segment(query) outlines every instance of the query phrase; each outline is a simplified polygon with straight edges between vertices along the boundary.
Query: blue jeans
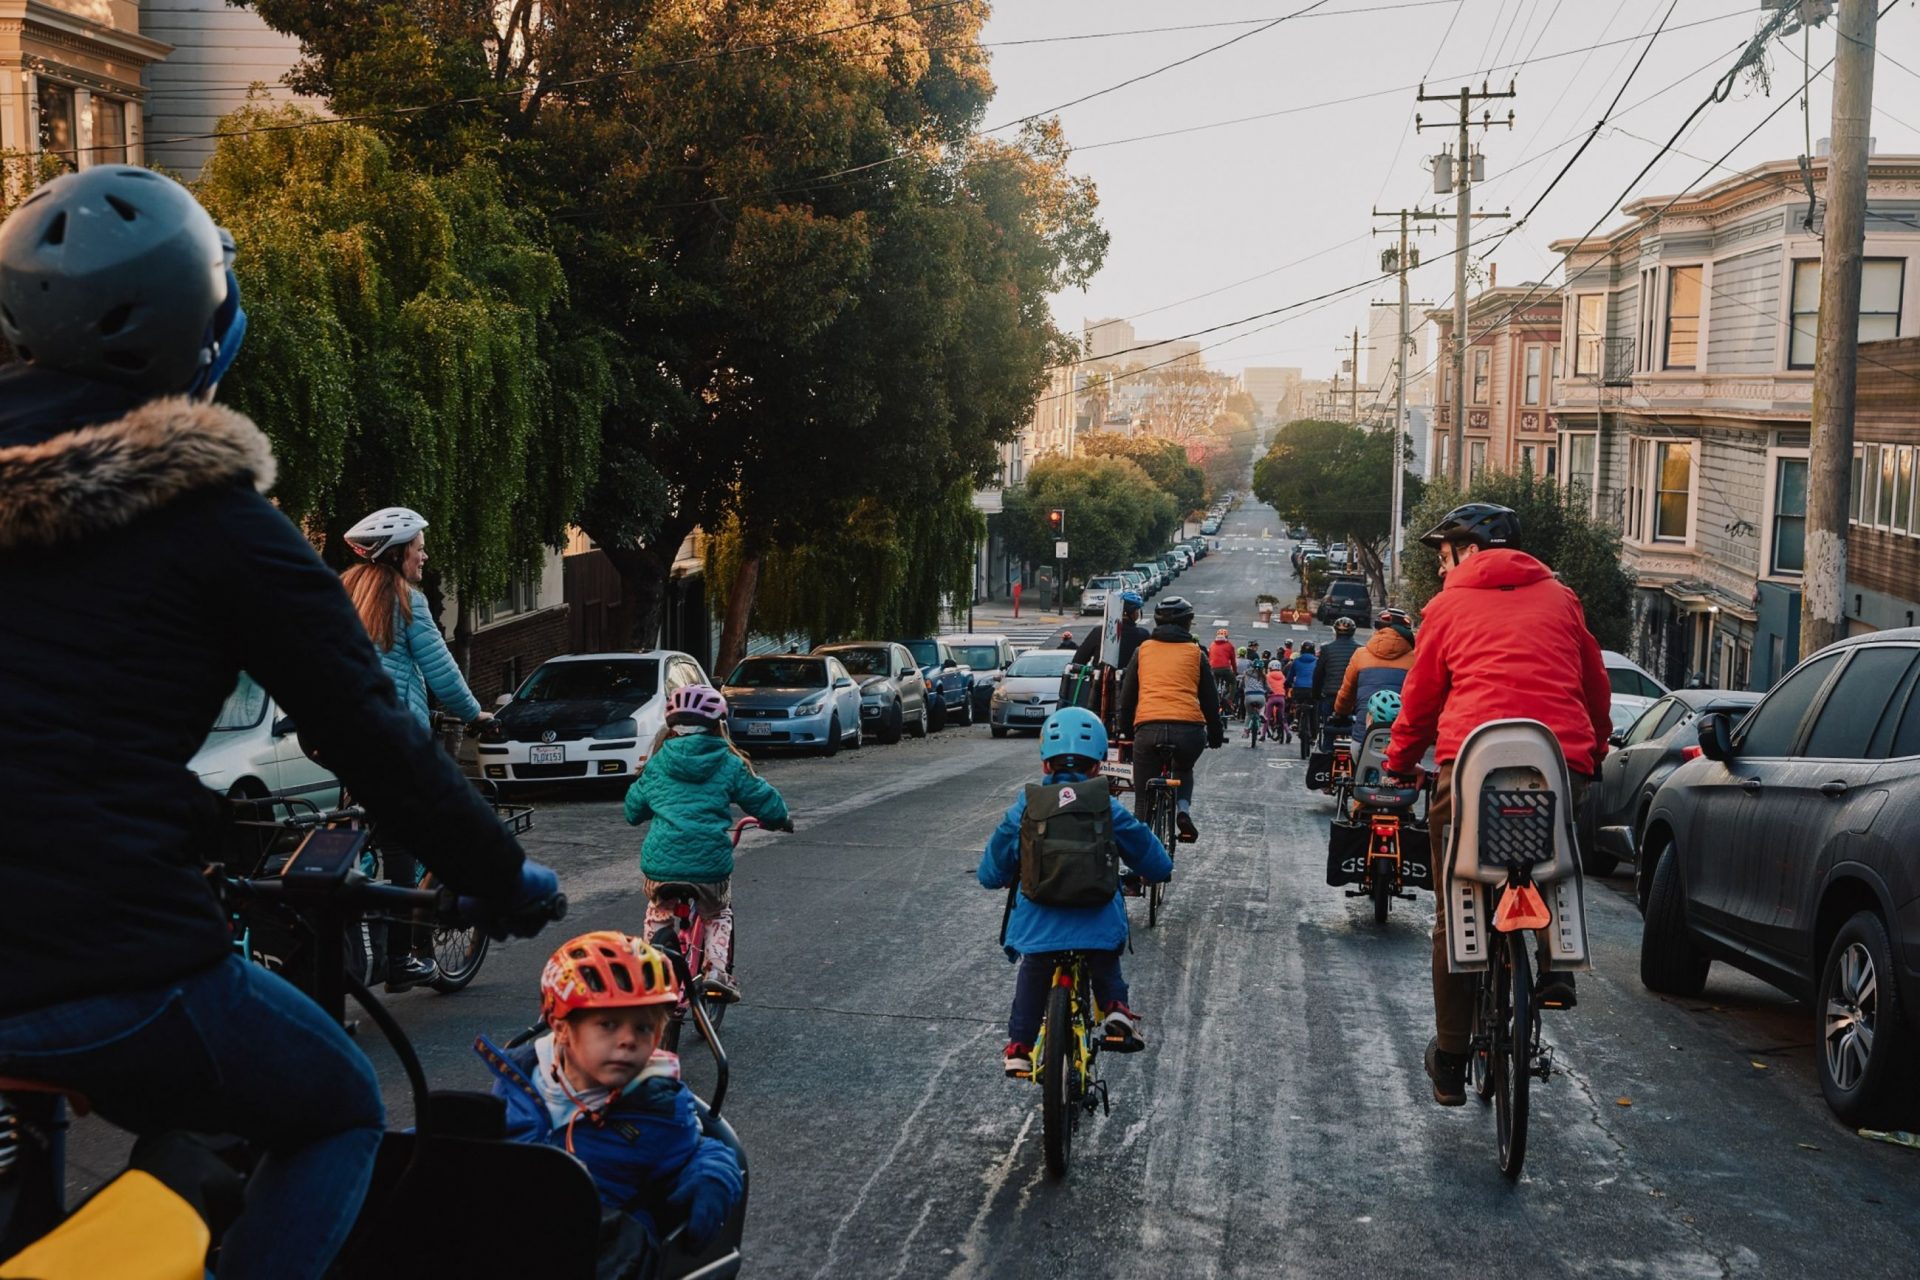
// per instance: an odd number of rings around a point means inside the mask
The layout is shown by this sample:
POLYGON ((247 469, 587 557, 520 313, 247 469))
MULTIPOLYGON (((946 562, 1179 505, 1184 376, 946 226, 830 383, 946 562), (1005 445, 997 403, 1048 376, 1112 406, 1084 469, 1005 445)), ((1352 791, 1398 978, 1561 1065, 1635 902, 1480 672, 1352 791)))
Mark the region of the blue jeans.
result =
POLYGON ((344 1244, 366 1192, 385 1122, 378 1084, 368 1060, 322 1010, 288 982, 231 956, 211 967, 159 988, 82 999, 0 1019, 0 1073, 36 1079, 84 1093, 101 1117, 138 1135, 182 1130, 243 1136, 265 1152, 248 1183, 246 1211, 224 1237, 219 1277, 319 1277, 344 1244))
MULTIPOLYGON (((1011 1042, 1032 1046, 1042 1024, 1056 958, 1052 953, 1021 956, 1016 977, 1014 1000, 1009 1016, 1008 1037, 1011 1042)), ((1103 1011, 1128 1000, 1128 987, 1122 975, 1119 951, 1084 951, 1094 998, 1103 1011)))

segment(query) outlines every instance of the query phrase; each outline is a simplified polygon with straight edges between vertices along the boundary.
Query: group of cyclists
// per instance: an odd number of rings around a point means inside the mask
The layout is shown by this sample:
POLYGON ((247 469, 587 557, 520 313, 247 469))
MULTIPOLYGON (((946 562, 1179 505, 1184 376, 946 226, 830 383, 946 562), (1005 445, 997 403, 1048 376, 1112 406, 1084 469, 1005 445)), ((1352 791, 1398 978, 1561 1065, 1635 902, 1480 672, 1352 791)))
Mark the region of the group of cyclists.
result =
MULTIPOLYGON (((208 889, 204 858, 218 843, 222 804, 185 766, 243 670, 252 674, 382 827, 390 863, 401 849, 475 903, 498 932, 537 933, 528 905, 553 898, 558 877, 526 854, 428 731, 423 685, 466 720, 483 714, 464 687, 454 689, 417 583, 426 557, 419 516, 391 508, 354 532, 364 571, 343 581, 266 496, 275 478, 271 445, 257 426, 215 400, 247 329, 228 236, 178 183, 135 166, 101 165, 45 183, 0 225, 0 332, 16 358, 0 371, 0 707, 0 791, 10 803, 0 860, 0 1070, 85 1093, 100 1116, 138 1134, 183 1130, 240 1135, 263 1154, 220 1252, 220 1276, 321 1276, 361 1209, 385 1120, 369 1061, 332 1019, 286 981, 237 957, 227 920, 208 889)), ((1178 843, 1195 839, 1195 763, 1226 739, 1220 669, 1243 691, 1256 661, 1266 690, 1329 712, 1403 681, 1388 771, 1408 775, 1437 740, 1436 830, 1451 812, 1450 762, 1465 734, 1485 719, 1524 714, 1555 729, 1580 789, 1606 751, 1608 682, 1576 597, 1523 551, 1512 511, 1479 503, 1458 509, 1422 540, 1437 549, 1445 582, 1415 643, 1409 618, 1385 616, 1363 655, 1347 622, 1324 649, 1251 656, 1224 636, 1202 649, 1186 599, 1162 597, 1147 630, 1130 598, 1113 731, 1132 742, 1134 776, 1178 779, 1178 843)), ((1435 1038, 1426 1056, 1438 1101, 1460 1102, 1467 1006, 1446 965, 1441 923, 1434 932, 1435 1038)), ((607 964, 561 963, 551 1007, 621 1005, 574 989, 609 974, 650 974, 636 1006, 662 1004, 660 967, 642 950, 611 942, 607 964)), ((1077 717, 1042 735, 1054 778, 1095 777, 1106 743, 1077 717)), ((668 732, 734 784, 751 787, 717 734, 711 705, 685 707, 668 732)), ((619 1092, 633 1030, 611 1029, 591 1077, 556 1077, 619 1092)), ((387 976, 401 987, 423 979, 426 962, 403 930, 387 976)), ((1152 851, 1131 834, 1136 870, 1159 873, 1152 851)))

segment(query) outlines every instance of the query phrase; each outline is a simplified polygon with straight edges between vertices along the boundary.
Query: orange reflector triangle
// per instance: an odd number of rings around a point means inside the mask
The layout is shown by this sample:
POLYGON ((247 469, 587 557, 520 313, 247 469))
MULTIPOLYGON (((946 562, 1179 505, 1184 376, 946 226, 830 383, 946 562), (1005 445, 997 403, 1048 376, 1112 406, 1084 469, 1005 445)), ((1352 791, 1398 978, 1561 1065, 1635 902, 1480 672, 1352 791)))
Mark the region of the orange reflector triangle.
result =
POLYGON ((1507 932, 1545 928, 1550 922, 1550 914, 1538 890, 1530 884, 1509 887, 1503 895, 1496 912, 1494 924, 1497 931, 1507 932))

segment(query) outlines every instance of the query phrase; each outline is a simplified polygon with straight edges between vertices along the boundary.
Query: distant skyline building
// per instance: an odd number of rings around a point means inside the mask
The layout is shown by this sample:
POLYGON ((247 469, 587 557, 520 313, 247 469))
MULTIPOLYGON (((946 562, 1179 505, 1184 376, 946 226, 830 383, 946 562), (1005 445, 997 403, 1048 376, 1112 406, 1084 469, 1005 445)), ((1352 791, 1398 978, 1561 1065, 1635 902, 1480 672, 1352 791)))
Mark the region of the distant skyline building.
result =
POLYGON ((1116 318, 1104 318, 1086 321, 1084 325, 1086 356, 1092 360, 1104 360, 1138 345, 1134 328, 1127 320, 1116 318))

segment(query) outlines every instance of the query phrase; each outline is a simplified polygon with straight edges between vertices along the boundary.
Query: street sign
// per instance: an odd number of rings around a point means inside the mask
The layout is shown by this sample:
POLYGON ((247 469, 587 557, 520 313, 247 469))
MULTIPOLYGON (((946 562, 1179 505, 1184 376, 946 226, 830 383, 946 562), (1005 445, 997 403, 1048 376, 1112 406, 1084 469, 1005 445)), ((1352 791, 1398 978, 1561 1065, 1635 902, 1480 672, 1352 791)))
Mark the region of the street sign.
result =
POLYGON ((1055 542, 1055 559, 1059 561, 1064 561, 1069 559, 1069 542, 1062 540, 1055 542))

